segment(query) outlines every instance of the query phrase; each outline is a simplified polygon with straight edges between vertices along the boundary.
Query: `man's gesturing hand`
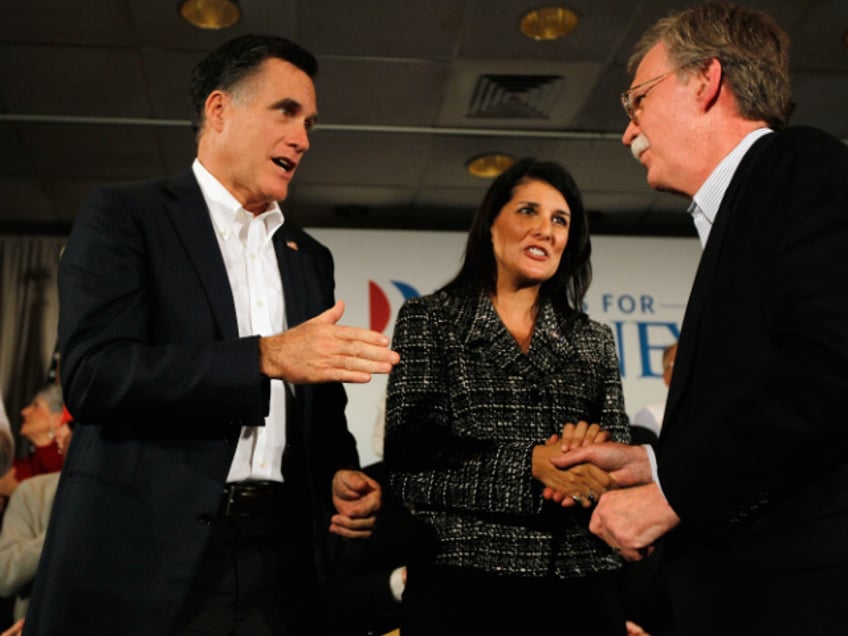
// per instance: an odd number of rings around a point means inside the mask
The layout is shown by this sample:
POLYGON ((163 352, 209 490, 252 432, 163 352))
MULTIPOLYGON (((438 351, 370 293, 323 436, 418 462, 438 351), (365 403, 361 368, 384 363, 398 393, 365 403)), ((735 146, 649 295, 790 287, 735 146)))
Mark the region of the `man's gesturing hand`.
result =
POLYGON ((389 373, 399 359, 398 354, 388 348, 389 339, 381 333, 361 328, 338 325, 344 311, 344 303, 340 299, 334 306, 310 320, 278 334, 260 338, 260 371, 269 377, 282 379, 295 384, 319 383, 332 381, 358 383, 368 383, 373 373, 389 373))

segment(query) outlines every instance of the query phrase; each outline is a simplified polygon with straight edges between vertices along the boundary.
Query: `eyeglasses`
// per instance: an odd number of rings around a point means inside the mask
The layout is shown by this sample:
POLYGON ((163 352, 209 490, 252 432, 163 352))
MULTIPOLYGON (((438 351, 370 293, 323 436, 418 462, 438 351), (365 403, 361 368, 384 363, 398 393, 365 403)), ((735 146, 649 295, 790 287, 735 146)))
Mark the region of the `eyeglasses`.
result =
POLYGON ((621 101, 627 115, 630 120, 635 120, 636 112, 640 107, 642 102, 652 89, 668 77, 677 72, 681 68, 675 68, 660 75, 637 85, 625 91, 621 95, 621 101), (634 96, 634 92, 645 87, 649 87, 642 94, 634 96))

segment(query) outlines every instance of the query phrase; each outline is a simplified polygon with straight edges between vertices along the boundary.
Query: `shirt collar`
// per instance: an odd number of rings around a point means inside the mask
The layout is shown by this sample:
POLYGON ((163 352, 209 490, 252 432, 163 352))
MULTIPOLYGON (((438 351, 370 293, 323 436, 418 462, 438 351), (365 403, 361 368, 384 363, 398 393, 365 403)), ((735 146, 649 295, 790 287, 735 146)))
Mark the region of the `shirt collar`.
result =
MULTIPOLYGON (((238 227, 249 222, 254 218, 253 214, 245 210, 239 202, 202 164, 196 157, 191 167, 201 190, 216 231, 225 239, 233 234, 238 235, 238 227)), ((284 224, 284 217, 278 202, 274 201, 266 211, 255 217, 263 220, 269 238, 284 224)))
MULTIPOLYGON (((754 143, 763 136, 774 131, 768 128, 758 128, 745 136, 737 145, 716 167, 704 183, 695 194, 693 198, 694 205, 699 209, 711 227, 713 223, 725 193, 736 171, 744 156, 754 143)), ((690 211, 695 208, 691 205, 690 211)))

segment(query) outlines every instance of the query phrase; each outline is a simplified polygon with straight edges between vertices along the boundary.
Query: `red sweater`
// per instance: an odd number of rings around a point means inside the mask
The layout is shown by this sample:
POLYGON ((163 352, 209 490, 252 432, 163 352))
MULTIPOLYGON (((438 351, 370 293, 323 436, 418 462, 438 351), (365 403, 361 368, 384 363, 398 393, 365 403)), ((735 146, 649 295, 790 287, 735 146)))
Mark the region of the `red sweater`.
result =
POLYGON ((59 454, 57 445, 53 442, 45 446, 36 447, 30 455, 15 460, 14 465, 16 471, 15 476, 18 482, 30 477, 42 474, 61 470, 64 459, 64 455, 59 454))

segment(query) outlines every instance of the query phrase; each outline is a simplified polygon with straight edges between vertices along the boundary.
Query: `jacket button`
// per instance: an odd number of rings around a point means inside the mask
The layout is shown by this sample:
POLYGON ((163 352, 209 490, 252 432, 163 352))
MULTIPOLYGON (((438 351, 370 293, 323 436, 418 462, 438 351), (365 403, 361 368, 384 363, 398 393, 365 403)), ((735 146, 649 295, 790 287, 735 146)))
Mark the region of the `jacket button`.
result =
POLYGON ((201 513, 197 518, 200 523, 207 526, 212 526, 214 523, 214 518, 211 514, 205 513, 201 513))

